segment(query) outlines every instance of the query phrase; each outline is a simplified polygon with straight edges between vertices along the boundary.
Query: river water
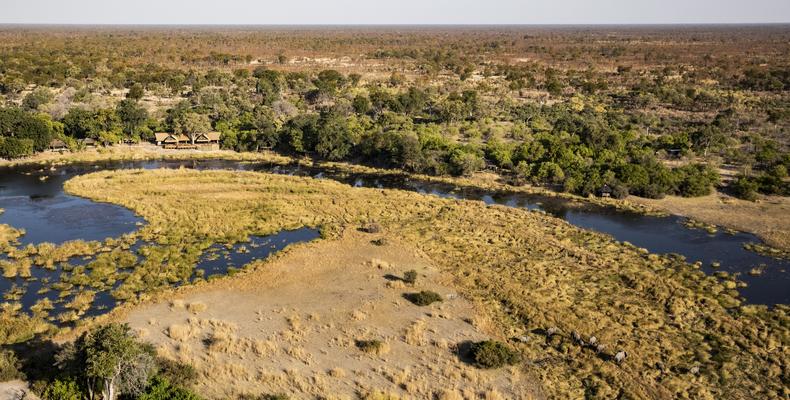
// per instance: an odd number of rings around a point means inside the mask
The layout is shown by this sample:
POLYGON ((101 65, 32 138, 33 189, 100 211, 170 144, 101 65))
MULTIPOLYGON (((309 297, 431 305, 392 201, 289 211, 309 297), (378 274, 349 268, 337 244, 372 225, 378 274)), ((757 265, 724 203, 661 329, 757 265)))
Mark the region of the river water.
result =
MULTIPOLYGON (((746 303, 770 305, 790 303, 790 262, 767 257, 744 249, 744 244, 758 242, 758 238, 751 234, 718 232, 711 234, 703 230, 687 228, 679 216, 659 217, 599 208, 579 209, 542 196, 516 193, 490 193, 476 189, 443 185, 416 180, 406 175, 395 174, 386 178, 346 173, 334 170, 221 160, 202 160, 176 161, 107 162, 90 165, 71 165, 54 168, 26 167, 0 169, 0 205, 5 211, 0 217, 0 222, 27 231, 20 241, 23 245, 45 242, 60 243, 70 240, 102 240, 109 237, 117 237, 136 230, 144 221, 129 210, 119 206, 95 202, 63 193, 63 183, 74 176, 105 169, 158 168, 178 168, 248 170, 332 179, 354 186, 404 189, 442 197, 483 201, 487 203, 544 211, 580 227, 608 234, 619 241, 623 241, 659 254, 674 253, 684 256, 688 262, 701 262, 706 273, 722 271, 738 275, 738 279, 747 283, 747 287, 738 289, 746 303), (750 274, 754 270, 760 271, 759 275, 750 274), (713 263, 721 264, 716 268, 711 267, 713 263)), ((240 267, 253 260, 263 258, 289 244, 316 239, 318 231, 308 229, 277 234, 272 237, 252 238, 253 246, 247 246, 244 252, 231 251, 221 257, 205 257, 196 268, 202 270, 207 276, 226 273, 229 267, 240 267)), ((13 282, 3 282, 0 277, 0 291, 10 290, 13 282)), ((29 290, 25 302, 35 301, 29 290)), ((100 304, 102 310, 113 304, 100 304)), ((97 295, 97 300, 111 297, 97 295)))

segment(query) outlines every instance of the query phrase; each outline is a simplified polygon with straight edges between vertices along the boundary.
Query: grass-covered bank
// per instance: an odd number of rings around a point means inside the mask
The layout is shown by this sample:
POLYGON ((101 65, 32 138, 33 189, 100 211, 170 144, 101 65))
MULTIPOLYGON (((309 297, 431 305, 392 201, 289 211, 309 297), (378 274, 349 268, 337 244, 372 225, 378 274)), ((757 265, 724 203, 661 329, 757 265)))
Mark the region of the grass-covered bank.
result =
POLYGON ((342 162, 318 162, 309 158, 293 158, 270 152, 201 151, 166 150, 150 145, 133 146, 118 146, 97 150, 88 150, 71 153, 41 153, 30 158, 13 161, 0 161, 0 166, 49 168, 72 164, 136 161, 173 160, 222 160, 279 165, 297 165, 330 169, 339 173, 375 175, 385 178, 395 176, 408 176, 419 181, 450 185, 493 193, 519 193, 543 197, 548 202, 560 202, 565 207, 601 207, 652 215, 662 215, 673 214, 685 216, 721 228, 753 233, 772 247, 785 251, 789 250, 790 225, 784 223, 783 215, 787 213, 788 203, 784 197, 774 196, 757 203, 740 200, 719 191, 709 196, 694 198, 668 197, 661 200, 651 200, 631 196, 626 199, 603 198, 594 196, 584 197, 532 185, 514 186, 495 173, 478 173, 468 177, 433 176, 407 173, 397 169, 386 169, 342 162))
POLYGON ((244 172, 209 171, 139 171, 101 172, 75 178, 65 186, 70 193, 127 206, 149 221, 139 235, 156 235, 177 242, 185 238, 218 241, 253 233, 267 233, 300 226, 321 226, 329 238, 341 229, 375 220, 387 231, 420 248, 453 278, 458 290, 481 305, 491 319, 490 334, 502 338, 525 336, 517 345, 524 357, 523 367, 540 377, 547 392, 558 398, 599 397, 671 398, 676 397, 706 398, 787 397, 788 308, 782 306, 770 311, 761 306, 739 306, 730 288, 679 261, 645 253, 635 248, 613 242, 606 236, 582 230, 543 214, 467 201, 445 200, 397 190, 355 189, 332 181, 244 172), (621 350, 627 355, 622 363, 614 362, 621 350))

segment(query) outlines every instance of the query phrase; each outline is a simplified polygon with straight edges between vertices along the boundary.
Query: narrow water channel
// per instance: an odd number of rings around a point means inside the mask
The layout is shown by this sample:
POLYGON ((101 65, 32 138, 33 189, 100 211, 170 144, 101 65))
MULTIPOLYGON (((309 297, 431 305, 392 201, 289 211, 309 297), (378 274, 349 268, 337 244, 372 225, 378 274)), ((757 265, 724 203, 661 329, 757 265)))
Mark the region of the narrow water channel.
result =
MULTIPOLYGON (((0 205, 5 211, 0 217, 1 222, 27 231, 20 240, 22 244, 47 242, 60 243, 70 240, 102 240, 109 237, 117 237, 136 230, 144 221, 126 208, 71 196, 63 192, 63 182, 77 175, 106 169, 157 168, 178 168, 247 170, 332 179, 354 186, 406 189, 443 197, 483 201, 487 203, 544 211, 565 220, 574 225, 608 234, 619 241, 623 241, 659 254, 675 253, 685 257, 688 262, 701 262, 706 273, 724 271, 736 275, 749 286, 738 289, 747 303, 770 305, 790 303, 790 262, 767 257, 744 249, 744 244, 760 242, 756 236, 745 233, 730 234, 725 232, 709 233, 703 230, 686 228, 678 216, 659 217, 602 209, 577 209, 540 196, 511 193, 489 193, 479 190, 422 182, 405 175, 395 175, 385 178, 295 166, 277 166, 265 164, 220 160, 106 162, 93 165, 68 165, 53 169, 26 167, 0 169, 0 205)), ((267 255, 252 250, 272 247, 261 245, 247 247, 243 252, 231 251, 218 257, 219 248, 207 251, 197 268, 207 276, 228 273, 228 265, 236 268, 267 255)), ((285 239, 284 244, 314 239, 319 233, 312 231, 293 234, 283 232, 284 238, 253 238, 253 242, 285 239)), ((14 288, 9 282, 1 282, 0 289, 4 293, 14 288)))

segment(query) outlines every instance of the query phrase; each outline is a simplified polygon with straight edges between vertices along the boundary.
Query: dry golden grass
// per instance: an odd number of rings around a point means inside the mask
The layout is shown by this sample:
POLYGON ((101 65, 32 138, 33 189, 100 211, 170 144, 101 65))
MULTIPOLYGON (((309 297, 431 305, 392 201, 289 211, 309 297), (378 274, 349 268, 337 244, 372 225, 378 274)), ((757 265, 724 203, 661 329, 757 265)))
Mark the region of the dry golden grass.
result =
MULTIPOLYGON (((101 172, 76 178, 65 184, 68 192, 129 207, 150 222, 139 233, 144 237, 186 237, 217 241, 305 226, 321 227, 326 237, 335 237, 344 228, 375 220, 391 235, 416 246, 455 279, 453 283, 464 296, 477 301, 485 312, 484 323, 490 334, 502 338, 525 336, 527 340, 517 345, 527 360, 523 367, 540 378, 547 393, 557 398, 579 398, 590 392, 603 399, 619 395, 636 398, 781 397, 787 394, 781 378, 787 369, 788 327, 787 308, 741 307, 722 284, 681 262, 645 253, 636 248, 611 241, 608 237, 576 228, 560 220, 537 213, 469 201, 446 200, 397 190, 355 189, 330 181, 255 173, 211 171, 141 171, 101 172), (583 337, 595 336, 607 349, 601 354, 577 344, 570 333, 577 332, 583 337), (627 352, 628 358, 620 365, 608 359, 619 350, 627 352), (688 372, 693 366, 701 366, 698 376, 688 372)), ((218 332, 219 350, 235 348, 231 334, 218 332)))

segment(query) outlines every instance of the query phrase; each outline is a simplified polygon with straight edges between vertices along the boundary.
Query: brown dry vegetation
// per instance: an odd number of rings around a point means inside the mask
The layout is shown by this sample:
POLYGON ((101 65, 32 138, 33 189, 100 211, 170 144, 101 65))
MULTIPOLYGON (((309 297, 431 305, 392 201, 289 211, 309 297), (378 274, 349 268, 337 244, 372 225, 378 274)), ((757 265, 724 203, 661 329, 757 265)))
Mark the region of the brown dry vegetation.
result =
POLYGON ((211 398, 236 398, 239 394, 288 393, 302 399, 323 395, 350 398, 377 390, 412 398, 429 398, 446 390, 468 398, 478 398, 489 392, 498 392, 509 398, 533 398, 536 385, 517 368, 488 372, 458 361, 452 348, 456 343, 486 338, 480 329, 464 321, 477 313, 469 301, 455 296, 452 289, 435 282, 442 279, 429 259, 412 247, 392 240, 385 246, 376 246, 370 243, 373 236, 348 229, 341 239, 307 245, 259 268, 252 273, 180 291, 175 300, 166 300, 131 310, 124 319, 146 339, 156 344, 161 355, 194 365, 201 373, 196 390, 211 398), (419 269, 422 279, 418 287, 440 291, 452 299, 428 308, 414 307, 402 298, 403 293, 414 289, 393 278, 409 268, 419 269))
MULTIPOLYGON (((515 344, 526 360, 521 366, 527 375, 534 375, 547 395, 554 398, 611 397, 654 398, 783 398, 787 397, 788 327, 787 308, 782 305, 771 311, 759 306, 740 306, 733 293, 716 280, 679 261, 647 253, 542 214, 475 202, 446 200, 397 190, 356 189, 331 181, 243 172, 158 171, 101 172, 76 178, 65 184, 68 192, 129 207, 149 221, 140 233, 216 240, 248 234, 263 234, 301 226, 321 226, 327 237, 337 239, 344 230, 372 220, 380 223, 389 236, 423 252, 448 279, 449 286, 474 303, 480 317, 489 320, 484 333, 496 338, 525 337, 515 344), (583 341, 594 335, 604 347, 599 353, 577 343, 575 332, 583 341), (622 350, 629 354, 622 364, 614 363, 610 357, 622 350)), ((215 342, 223 350, 227 339, 220 335, 215 342)))

